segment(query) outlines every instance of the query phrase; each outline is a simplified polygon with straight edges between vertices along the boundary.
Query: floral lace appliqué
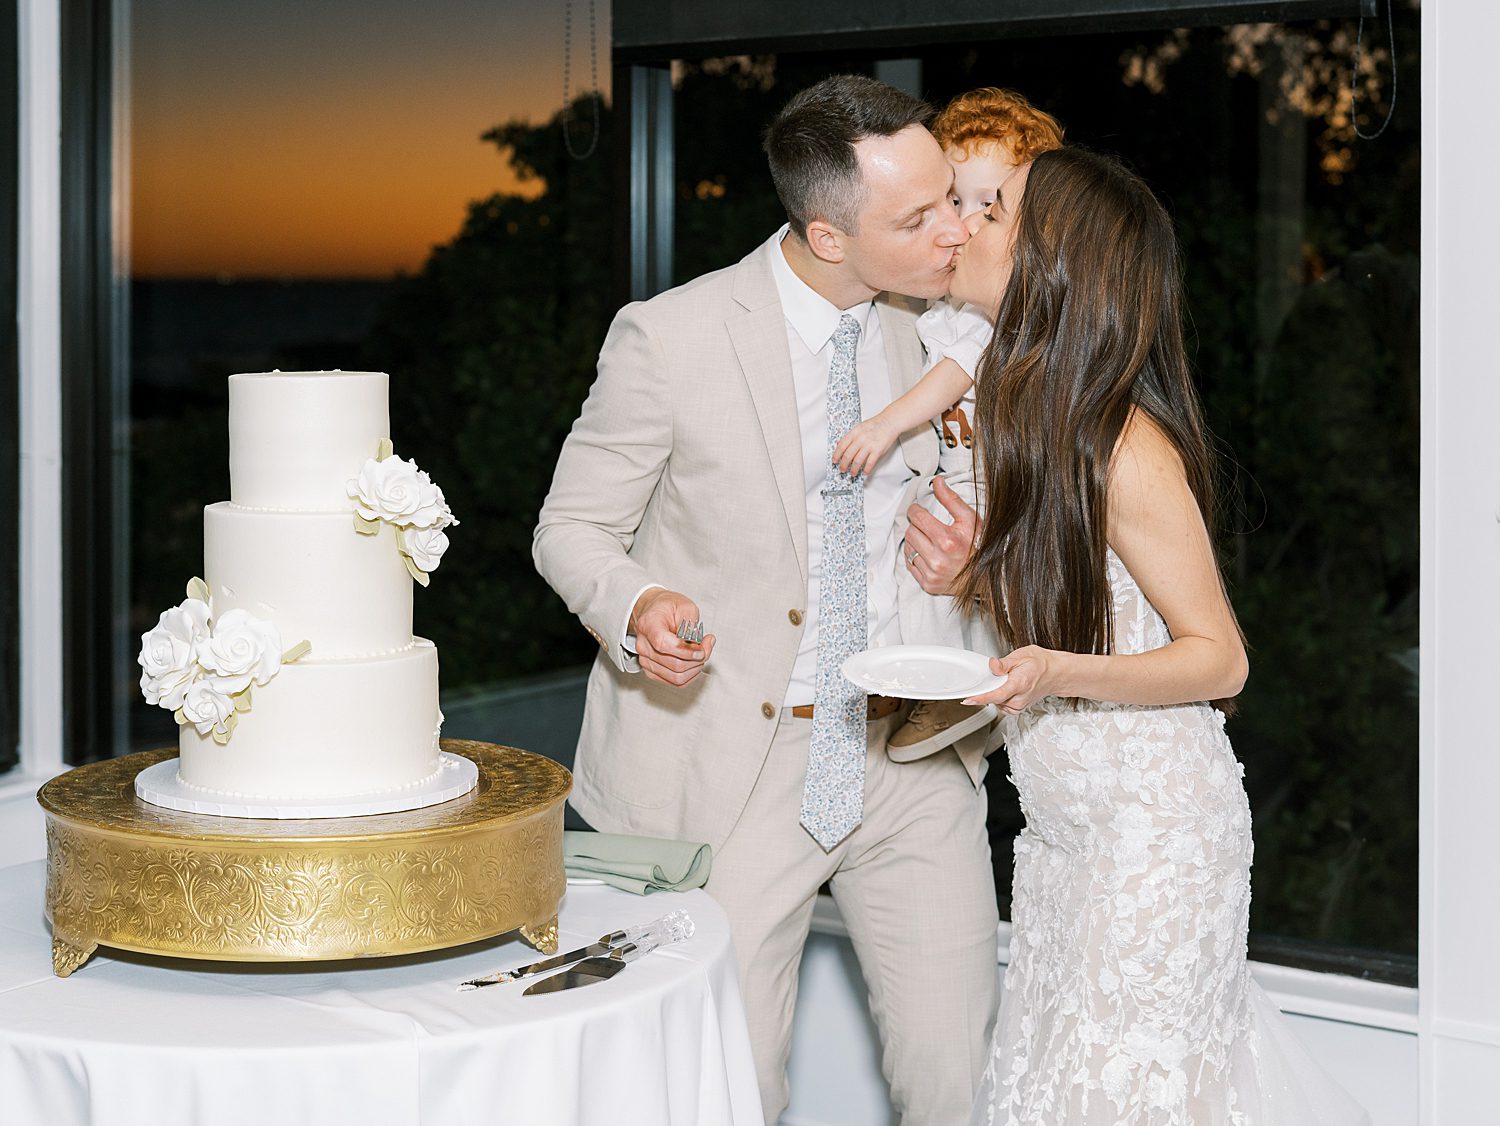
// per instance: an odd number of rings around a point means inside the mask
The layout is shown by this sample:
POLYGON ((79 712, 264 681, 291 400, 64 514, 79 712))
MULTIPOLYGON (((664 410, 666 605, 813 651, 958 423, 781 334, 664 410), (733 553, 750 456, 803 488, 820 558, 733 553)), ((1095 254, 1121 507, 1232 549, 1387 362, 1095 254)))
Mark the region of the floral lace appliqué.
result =
MULTIPOLYGON (((973 1121, 981 1126, 1277 1126, 1362 1121, 1360 1112, 1332 1083, 1304 1098, 1282 1076, 1322 1079, 1309 1060, 1267 1060, 1285 1047, 1285 1035, 1266 1035, 1265 1021, 1281 1019, 1248 976, 1246 953, 1253 843, 1242 770, 1225 735, 1222 714, 1205 703, 1162 708, 1048 699, 1005 722, 1011 777, 1019 793, 1027 825, 1015 842, 1013 926, 1004 1000, 973 1121)), ((1170 643, 1168 628, 1113 552, 1108 557, 1117 653, 1141 653, 1170 643)))

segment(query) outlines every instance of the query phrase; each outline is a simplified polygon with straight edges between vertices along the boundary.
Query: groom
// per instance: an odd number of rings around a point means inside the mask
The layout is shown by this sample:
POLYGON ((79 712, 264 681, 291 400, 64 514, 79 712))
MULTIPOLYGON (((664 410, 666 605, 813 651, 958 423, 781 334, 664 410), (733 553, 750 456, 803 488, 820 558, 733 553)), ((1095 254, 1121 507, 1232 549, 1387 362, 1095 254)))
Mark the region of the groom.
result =
POLYGON ((707 841, 716 850, 708 890, 724 906, 732 926, 767 1123, 776 1123, 788 1100, 786 1073, 799 962, 819 888, 828 882, 865 974, 894 1105, 906 1126, 947 1126, 965 1120, 983 1065, 996 991, 996 911, 980 778, 985 731, 916 761, 893 762, 885 745, 907 702, 858 692, 837 671, 847 654, 879 645, 940 640, 903 634, 903 623, 926 621, 923 587, 945 589, 971 544, 974 515, 942 484, 936 489, 959 517, 951 528, 913 504, 938 468, 938 437, 929 425, 912 430, 864 479, 829 474, 829 448, 853 420, 875 414, 921 375, 916 301, 944 295, 957 249, 968 237, 949 200, 952 172, 925 124, 925 104, 872 79, 840 75, 796 95, 769 126, 764 145, 789 222, 739 263, 619 312, 602 348, 596 382, 563 448, 534 540, 536 566, 598 642, 577 757, 574 805, 601 830, 707 841), (678 636, 699 620, 707 633, 698 644, 678 636))

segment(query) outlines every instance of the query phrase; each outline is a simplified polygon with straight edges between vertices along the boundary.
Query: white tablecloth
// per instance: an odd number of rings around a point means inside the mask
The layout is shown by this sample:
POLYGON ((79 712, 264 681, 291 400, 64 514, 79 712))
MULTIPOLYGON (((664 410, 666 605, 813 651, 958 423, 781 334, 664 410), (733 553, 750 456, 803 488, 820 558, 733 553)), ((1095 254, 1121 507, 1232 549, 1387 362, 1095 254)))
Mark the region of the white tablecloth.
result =
POLYGON ((607 932, 684 907, 697 924, 694 938, 641 959, 610 981, 557 994, 523 998, 520 984, 456 993, 457 982, 539 957, 520 941, 490 942, 446 952, 355 962, 253 966, 133 955, 102 948, 69 979, 54 978, 43 906, 44 865, 36 863, 0 869, 0 1122, 8 1126, 370 1126, 531 1124, 557 1126, 758 1126, 762 1118, 726 919, 714 901, 701 891, 638 897, 600 886, 570 886, 560 916, 562 950, 580 946, 607 932))

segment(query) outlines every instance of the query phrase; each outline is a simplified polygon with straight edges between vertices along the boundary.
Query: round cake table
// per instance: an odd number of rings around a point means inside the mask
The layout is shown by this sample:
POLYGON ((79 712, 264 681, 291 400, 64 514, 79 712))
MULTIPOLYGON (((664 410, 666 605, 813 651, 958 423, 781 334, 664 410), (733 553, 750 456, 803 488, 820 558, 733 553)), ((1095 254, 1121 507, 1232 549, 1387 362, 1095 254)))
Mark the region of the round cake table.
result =
POLYGON ((66 981, 52 974, 43 904, 44 866, 38 862, 0 869, 0 1118, 9 1126, 324 1126, 391 1126, 535 1123, 547 1126, 760 1126, 762 1117, 727 922, 719 906, 702 891, 639 897, 602 886, 569 886, 561 907, 560 938, 567 949, 682 907, 695 921, 694 937, 639 959, 614 978, 580 989, 526 998, 524 982, 459 993, 458 982, 536 959, 534 951, 513 938, 488 940, 460 948, 382 959, 269 966, 176 959, 102 949, 85 969, 66 981))
POLYGON ((563 806, 572 784, 570 772, 553 761, 513 748, 463 740, 442 740, 442 750, 471 760, 478 768, 478 784, 462 797, 419 809, 357 817, 276 820, 188 813, 147 803, 135 795, 136 774, 175 755, 173 750, 147 751, 77 767, 44 784, 37 797, 46 815, 47 851, 46 911, 53 924, 54 969, 67 977, 101 945, 149 953, 232 961, 293 961, 393 955, 454 946, 516 930, 544 952, 555 952, 557 908, 563 892, 563 806))

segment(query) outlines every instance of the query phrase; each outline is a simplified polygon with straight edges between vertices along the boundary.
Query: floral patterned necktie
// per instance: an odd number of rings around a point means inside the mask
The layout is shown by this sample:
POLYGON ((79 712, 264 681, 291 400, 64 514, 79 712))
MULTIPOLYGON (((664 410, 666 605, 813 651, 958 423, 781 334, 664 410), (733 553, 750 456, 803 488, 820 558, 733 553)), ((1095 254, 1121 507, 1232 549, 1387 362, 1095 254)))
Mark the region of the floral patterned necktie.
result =
POLYGON ((851 314, 843 314, 833 337, 834 349, 827 390, 827 475, 822 489, 823 521, 815 699, 807 769, 799 820, 826 852, 843 840, 861 822, 867 737, 867 695, 844 678, 840 668, 848 656, 867 648, 866 546, 863 478, 846 475, 832 464, 833 447, 861 417, 855 357, 860 325, 851 314))

